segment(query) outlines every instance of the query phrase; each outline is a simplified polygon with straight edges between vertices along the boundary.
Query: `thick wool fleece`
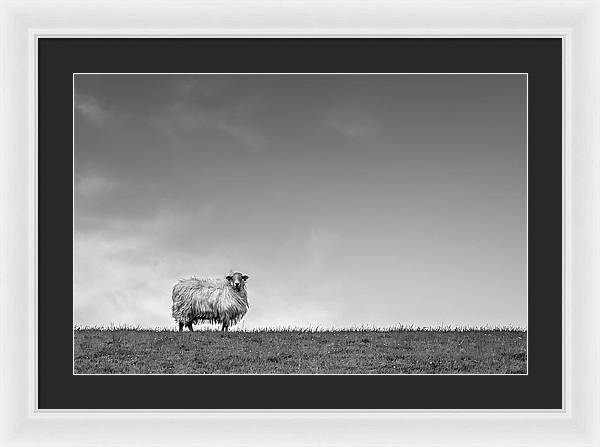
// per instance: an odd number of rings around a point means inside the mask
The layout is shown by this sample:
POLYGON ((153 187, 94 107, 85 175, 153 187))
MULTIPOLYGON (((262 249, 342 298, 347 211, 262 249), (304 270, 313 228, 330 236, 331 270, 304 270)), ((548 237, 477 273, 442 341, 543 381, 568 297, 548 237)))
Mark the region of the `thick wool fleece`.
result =
POLYGON ((249 308, 245 287, 238 291, 234 290, 226 279, 216 278, 192 278, 181 280, 173 287, 172 298, 173 302, 172 313, 174 319, 186 325, 190 323, 194 324, 200 321, 207 321, 213 323, 223 323, 228 326, 235 324, 241 320, 249 308))

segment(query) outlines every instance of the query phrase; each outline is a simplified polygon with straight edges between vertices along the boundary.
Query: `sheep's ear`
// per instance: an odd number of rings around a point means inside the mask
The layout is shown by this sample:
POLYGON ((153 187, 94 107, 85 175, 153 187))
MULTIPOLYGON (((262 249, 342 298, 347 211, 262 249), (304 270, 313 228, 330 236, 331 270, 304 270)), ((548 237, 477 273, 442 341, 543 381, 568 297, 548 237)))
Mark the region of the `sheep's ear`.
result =
POLYGON ((243 275, 242 278, 244 281, 247 281, 249 277, 247 275, 243 275))
POLYGON ((230 275, 226 276, 226 279, 229 281, 233 280, 232 279, 232 277, 233 276, 230 275))

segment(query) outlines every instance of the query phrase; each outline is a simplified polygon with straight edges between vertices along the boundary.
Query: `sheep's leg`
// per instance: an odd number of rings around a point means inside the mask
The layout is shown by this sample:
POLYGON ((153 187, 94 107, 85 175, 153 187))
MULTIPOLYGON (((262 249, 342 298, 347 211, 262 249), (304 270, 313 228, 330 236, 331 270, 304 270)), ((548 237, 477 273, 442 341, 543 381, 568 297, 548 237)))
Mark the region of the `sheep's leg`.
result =
POLYGON ((228 324, 224 322, 223 321, 222 327, 222 331, 224 332, 228 331, 228 324))
POLYGON ((184 322, 179 322, 179 332, 183 331, 184 324, 182 323, 184 322))
POLYGON ((189 330, 191 332, 195 331, 193 330, 193 326, 191 322, 186 325, 186 326, 189 330))

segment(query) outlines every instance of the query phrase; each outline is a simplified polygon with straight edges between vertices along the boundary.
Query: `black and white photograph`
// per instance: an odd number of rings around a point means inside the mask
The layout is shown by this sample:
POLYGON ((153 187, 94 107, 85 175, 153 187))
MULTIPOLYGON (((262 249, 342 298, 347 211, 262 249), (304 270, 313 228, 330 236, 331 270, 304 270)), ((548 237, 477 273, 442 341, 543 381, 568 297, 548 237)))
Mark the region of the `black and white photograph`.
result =
POLYGON ((528 371, 528 77, 526 73, 77 73, 73 74, 73 374, 351 374, 355 375, 416 374, 526 375, 528 371))

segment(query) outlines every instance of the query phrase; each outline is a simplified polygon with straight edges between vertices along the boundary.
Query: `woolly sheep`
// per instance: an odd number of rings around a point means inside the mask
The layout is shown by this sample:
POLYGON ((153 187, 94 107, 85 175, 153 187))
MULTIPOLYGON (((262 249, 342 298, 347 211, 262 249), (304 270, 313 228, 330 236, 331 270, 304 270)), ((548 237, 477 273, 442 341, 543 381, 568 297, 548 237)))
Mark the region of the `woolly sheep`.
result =
POLYGON ((172 308, 172 315, 179 326, 179 331, 182 331, 184 326, 193 332, 193 325, 201 321, 207 321, 211 323, 222 323, 222 331, 227 331, 230 325, 235 324, 241 320, 249 308, 245 283, 249 277, 239 272, 230 271, 222 278, 198 278, 194 277, 181 280, 173 287, 172 296, 173 303, 172 308))

